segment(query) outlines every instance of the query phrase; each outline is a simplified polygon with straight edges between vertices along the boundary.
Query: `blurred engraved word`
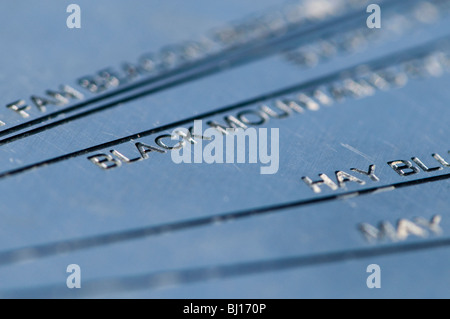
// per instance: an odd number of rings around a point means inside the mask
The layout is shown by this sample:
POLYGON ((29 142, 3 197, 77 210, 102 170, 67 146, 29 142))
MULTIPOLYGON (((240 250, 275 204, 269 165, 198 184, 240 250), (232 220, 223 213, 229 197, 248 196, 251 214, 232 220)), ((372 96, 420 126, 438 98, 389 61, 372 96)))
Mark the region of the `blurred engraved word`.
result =
POLYGON ((405 241, 408 237, 413 236, 425 238, 431 233, 438 236, 444 232, 440 226, 442 215, 434 215, 429 221, 426 219, 421 217, 410 220, 403 218, 398 221, 396 227, 389 222, 385 221, 381 222, 378 227, 365 223, 359 225, 359 229, 361 232, 369 242, 374 243, 382 241, 393 241, 391 242, 405 241))
POLYGON ((69 29, 77 28, 77 29, 81 28, 81 9, 79 5, 75 4, 69 4, 66 10, 67 13, 72 13, 67 17, 66 24, 69 29))

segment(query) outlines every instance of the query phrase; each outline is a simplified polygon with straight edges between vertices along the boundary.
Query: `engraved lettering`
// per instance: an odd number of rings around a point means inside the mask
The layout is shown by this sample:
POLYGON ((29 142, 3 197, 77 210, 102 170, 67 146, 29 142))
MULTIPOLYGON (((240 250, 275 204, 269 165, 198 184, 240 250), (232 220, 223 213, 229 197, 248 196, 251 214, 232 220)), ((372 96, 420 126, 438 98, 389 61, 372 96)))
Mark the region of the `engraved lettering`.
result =
POLYGON ((440 170, 444 169, 442 167, 438 167, 428 168, 420 159, 416 157, 412 157, 411 159, 425 172, 431 172, 440 170))
POLYGON ((367 172, 356 168, 352 168, 349 170, 368 176, 371 180, 375 182, 379 181, 379 178, 374 174, 376 166, 375 165, 371 165, 370 164, 369 169, 367 172))
POLYGON ((111 169, 116 167, 120 167, 122 163, 120 160, 114 159, 111 155, 105 154, 97 154, 92 156, 88 157, 88 161, 89 160, 96 165, 101 168, 105 170, 111 169))
POLYGON ((227 129, 234 129, 239 128, 246 129, 247 127, 246 125, 239 120, 233 116, 227 116, 225 117, 224 118, 225 122, 227 122, 228 126, 224 126, 217 123, 213 121, 209 121, 208 120, 207 125, 214 128, 223 134, 228 134, 227 129))
POLYGON ((317 181, 313 181, 308 177, 302 177, 302 179, 308 186, 312 188, 312 190, 316 193, 320 193, 321 191, 320 185, 325 185, 332 189, 332 190, 336 190, 339 188, 337 184, 332 181, 326 174, 319 174, 319 177, 322 179, 317 181))
POLYGON ((335 173, 338 184, 341 188, 345 187, 345 183, 350 182, 354 182, 358 183, 362 185, 365 185, 365 181, 362 180, 354 176, 343 171, 336 171, 335 173))
POLYGON ((27 105, 25 101, 23 100, 19 100, 17 101, 6 105, 6 107, 16 112, 24 118, 28 118, 30 116, 26 111, 30 109, 31 107, 27 105))
POLYGON ((166 153, 166 151, 160 149, 140 142, 137 142, 135 145, 138 150, 140 153, 143 159, 148 159, 149 157, 148 153, 155 151, 161 153, 166 153))
POLYGON ((407 176, 411 175, 416 174, 420 171, 408 161, 402 160, 395 160, 397 161, 392 161, 388 162, 388 165, 397 173, 401 176, 407 176))

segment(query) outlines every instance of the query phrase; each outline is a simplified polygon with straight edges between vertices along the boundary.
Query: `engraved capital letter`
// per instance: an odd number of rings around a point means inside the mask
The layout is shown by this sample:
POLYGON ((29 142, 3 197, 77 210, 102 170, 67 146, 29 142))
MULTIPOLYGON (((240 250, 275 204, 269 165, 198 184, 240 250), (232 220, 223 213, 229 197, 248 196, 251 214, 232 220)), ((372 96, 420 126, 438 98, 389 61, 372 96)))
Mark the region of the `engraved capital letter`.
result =
POLYGON ((308 177, 302 177, 302 179, 308 186, 312 188, 312 189, 315 193, 319 193, 321 192, 320 185, 324 184, 325 185, 329 187, 333 190, 337 190, 338 189, 338 185, 331 180, 326 174, 319 174, 319 177, 322 179, 318 181, 313 181, 308 177))
POLYGON ((120 167, 122 163, 120 160, 115 159, 111 156, 107 154, 98 154, 88 157, 88 158, 92 163, 105 170, 117 167, 120 167))

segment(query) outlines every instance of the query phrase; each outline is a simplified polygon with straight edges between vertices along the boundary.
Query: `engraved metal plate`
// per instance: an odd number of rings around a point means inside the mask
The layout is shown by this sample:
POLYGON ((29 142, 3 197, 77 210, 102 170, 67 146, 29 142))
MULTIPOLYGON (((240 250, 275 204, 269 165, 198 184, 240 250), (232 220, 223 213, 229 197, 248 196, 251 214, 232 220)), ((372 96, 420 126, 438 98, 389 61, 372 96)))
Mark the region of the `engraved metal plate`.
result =
MULTIPOLYGON (((382 28, 370 29, 366 26, 368 0, 234 1, 96 1, 80 0, 82 28, 69 30, 66 25, 68 3, 52 0, 23 2, 3 1, 0 5, 0 66, 0 190, 0 297, 224 298, 395 297, 449 297, 450 167, 449 122, 450 116, 450 0, 409 1, 393 0, 380 1, 382 28), (249 163, 173 163, 169 138, 177 128, 192 128, 199 119, 204 127, 227 128, 234 119, 247 127, 279 129, 279 166, 276 174, 261 174, 260 165, 249 163), (378 264, 383 272, 381 289, 367 288, 367 265, 378 264), (68 289, 66 266, 77 263, 81 269, 81 289, 68 289)), ((189 136, 178 140, 190 143, 189 136)))

